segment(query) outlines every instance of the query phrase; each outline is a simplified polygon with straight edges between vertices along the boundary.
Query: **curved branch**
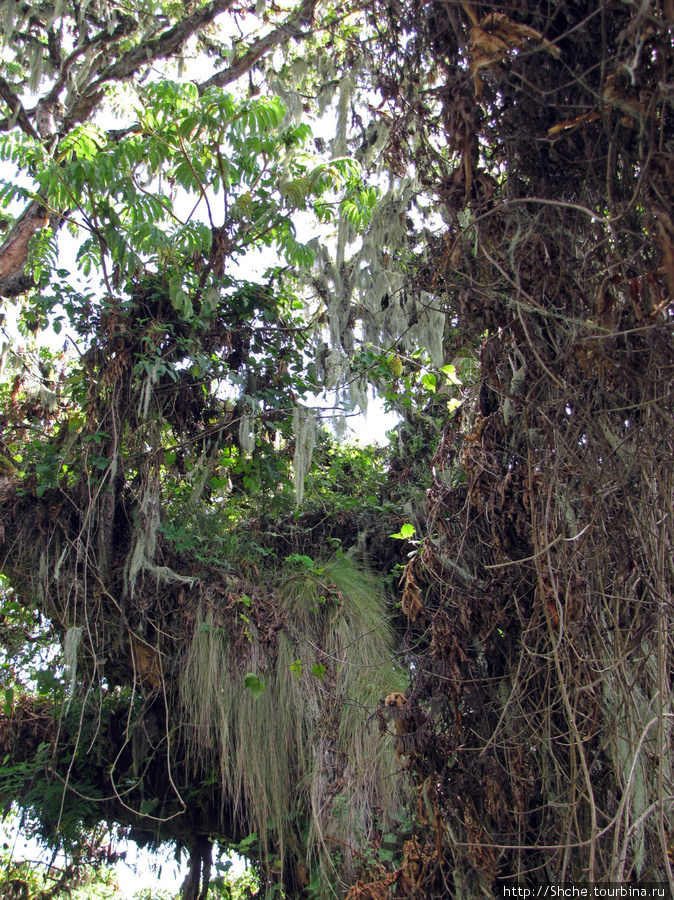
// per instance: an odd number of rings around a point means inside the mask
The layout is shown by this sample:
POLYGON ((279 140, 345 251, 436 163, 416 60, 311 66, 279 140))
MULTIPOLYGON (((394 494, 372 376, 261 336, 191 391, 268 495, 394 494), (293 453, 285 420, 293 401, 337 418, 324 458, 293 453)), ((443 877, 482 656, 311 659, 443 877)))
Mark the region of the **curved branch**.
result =
POLYGON ((23 105, 9 84, 5 79, 0 77, 0 96, 7 104, 20 127, 26 134, 39 141, 39 136, 33 127, 29 120, 23 105))
MULTIPOLYGON (((143 67, 178 53, 190 37, 205 28, 219 15, 232 7, 236 0, 212 0, 212 2, 193 13, 158 37, 147 40, 127 52, 100 74, 80 95, 77 105, 64 122, 64 127, 86 118, 100 101, 106 84, 110 82, 127 80, 143 67)), ((300 39, 309 35, 310 31, 302 30, 312 24, 317 0, 304 0, 299 9, 292 13, 285 22, 270 33, 260 38, 239 58, 226 68, 199 85, 200 94, 212 86, 222 87, 235 81, 250 70, 259 60, 273 49, 293 38, 300 39)))
POLYGON ((139 69, 156 61, 178 53, 190 37, 210 24, 218 15, 232 7, 236 0, 210 0, 212 1, 182 20, 158 37, 150 38, 125 53, 100 74, 81 94, 76 108, 70 115, 64 125, 80 120, 85 110, 90 113, 101 99, 105 85, 115 81, 125 81, 134 75, 139 69))
POLYGON ((235 81, 253 67, 255 63, 270 51, 279 45, 285 43, 291 38, 299 39, 309 36, 310 32, 302 30, 302 26, 308 26, 312 24, 317 0, 305 0, 299 10, 280 26, 270 33, 256 41, 242 56, 238 58, 229 66, 199 85, 200 95, 210 86, 222 87, 235 81))

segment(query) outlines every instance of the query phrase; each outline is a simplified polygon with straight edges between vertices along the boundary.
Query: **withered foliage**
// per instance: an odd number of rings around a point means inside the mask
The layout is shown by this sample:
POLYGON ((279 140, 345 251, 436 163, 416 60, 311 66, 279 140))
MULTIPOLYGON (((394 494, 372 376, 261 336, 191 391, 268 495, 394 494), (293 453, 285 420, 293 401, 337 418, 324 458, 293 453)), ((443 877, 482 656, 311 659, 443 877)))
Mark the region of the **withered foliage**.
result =
POLYGON ((419 817, 437 837, 435 864, 413 888, 398 886, 399 896, 476 896, 519 881, 670 880, 673 831, 671 749, 674 432, 674 312, 674 110, 672 106, 672 4, 528 1, 520 4, 446 3, 413 4, 378 20, 382 45, 379 87, 398 118, 387 148, 393 168, 413 154, 423 183, 435 192, 447 226, 417 276, 458 323, 464 340, 481 339, 481 379, 471 401, 448 421, 434 463, 435 482, 428 495, 429 536, 405 574, 403 603, 409 616, 409 646, 418 670, 411 690, 388 710, 419 796, 419 817), (439 148, 450 146, 452 162, 439 148))

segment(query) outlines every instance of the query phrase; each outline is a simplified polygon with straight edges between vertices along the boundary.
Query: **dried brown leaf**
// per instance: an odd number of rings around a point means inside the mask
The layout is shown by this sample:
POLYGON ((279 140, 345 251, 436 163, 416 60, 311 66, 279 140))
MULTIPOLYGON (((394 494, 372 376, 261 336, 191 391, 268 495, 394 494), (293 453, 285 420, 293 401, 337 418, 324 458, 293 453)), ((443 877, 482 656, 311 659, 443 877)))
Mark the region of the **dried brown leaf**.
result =
POLYGON ((579 126, 580 125, 597 120, 600 116, 598 112, 595 111, 582 115, 570 120, 563 121, 551 126, 548 130, 548 135, 553 136, 557 134, 579 126))
POLYGON ((412 622, 416 622, 419 617, 424 614, 424 608, 421 600, 420 589, 415 579, 411 569, 410 564, 406 568, 406 572, 404 576, 405 581, 402 599, 402 611, 412 622))

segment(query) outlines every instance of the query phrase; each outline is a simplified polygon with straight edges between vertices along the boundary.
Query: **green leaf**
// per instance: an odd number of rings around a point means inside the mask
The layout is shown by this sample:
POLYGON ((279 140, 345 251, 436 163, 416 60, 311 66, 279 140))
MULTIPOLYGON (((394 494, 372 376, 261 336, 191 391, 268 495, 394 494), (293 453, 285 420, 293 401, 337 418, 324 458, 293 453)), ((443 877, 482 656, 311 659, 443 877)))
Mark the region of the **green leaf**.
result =
POLYGON ((435 393, 437 381, 434 374, 430 373, 427 373, 422 376, 421 381, 422 385, 431 393, 435 393))
POLYGON ((417 530, 410 523, 406 523, 401 527, 400 532, 389 535, 394 538, 406 540, 412 538, 417 530))
POLYGON ((250 690, 251 694, 256 698, 260 696, 264 690, 265 685, 258 677, 258 676, 252 673, 247 673, 244 679, 244 685, 246 689, 250 690))
POLYGON ((295 562, 312 571, 316 571, 315 561, 310 556, 299 554, 292 554, 284 558, 286 562, 295 562))
POLYGON ((89 161, 93 160, 106 143, 106 137, 101 127, 90 123, 85 123, 73 128, 71 132, 64 137, 59 147, 61 159, 67 158, 71 150, 77 159, 83 159, 89 161))
POLYGON ((160 802, 159 798, 154 798, 152 799, 144 799, 141 804, 140 809, 140 815, 145 816, 150 815, 160 802))
POLYGON ((289 667, 292 674, 297 678, 301 678, 303 671, 303 667, 301 662, 299 659, 292 663, 289 667))
POLYGON ((317 663, 312 666, 312 674, 319 679, 320 682, 322 683, 325 677, 326 671, 326 667, 319 663, 317 663))
POLYGON ((250 848, 257 840, 258 836, 257 832, 252 832, 239 842, 237 849, 241 854, 245 854, 250 848))
POLYGON ((441 371, 447 378, 450 383, 457 385, 463 384, 456 374, 456 369, 454 365, 449 364, 442 367, 441 371))

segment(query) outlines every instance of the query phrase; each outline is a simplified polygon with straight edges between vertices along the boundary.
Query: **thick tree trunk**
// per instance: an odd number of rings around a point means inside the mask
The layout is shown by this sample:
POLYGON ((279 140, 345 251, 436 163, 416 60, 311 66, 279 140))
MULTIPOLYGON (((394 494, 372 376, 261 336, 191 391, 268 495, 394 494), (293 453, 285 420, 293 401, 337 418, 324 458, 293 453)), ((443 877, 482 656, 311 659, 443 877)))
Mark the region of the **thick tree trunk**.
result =
POLYGON ((47 211, 38 201, 32 201, 13 225, 6 239, 0 248, 0 296, 13 297, 28 290, 33 284, 32 278, 25 274, 25 268, 28 257, 28 250, 30 241, 34 234, 49 224, 49 216, 47 211))
POLYGON ((212 860, 212 843, 206 836, 198 835, 190 851, 189 866, 189 871, 181 887, 181 900, 205 900, 209 889, 212 860))

